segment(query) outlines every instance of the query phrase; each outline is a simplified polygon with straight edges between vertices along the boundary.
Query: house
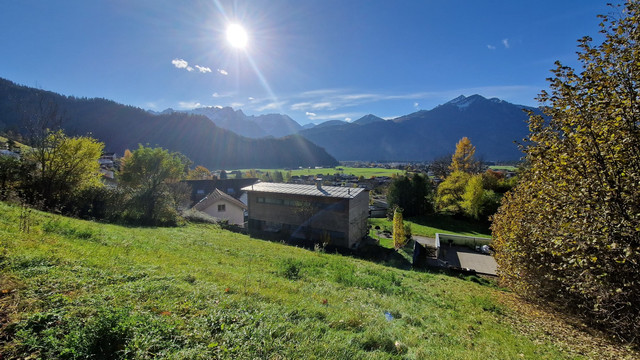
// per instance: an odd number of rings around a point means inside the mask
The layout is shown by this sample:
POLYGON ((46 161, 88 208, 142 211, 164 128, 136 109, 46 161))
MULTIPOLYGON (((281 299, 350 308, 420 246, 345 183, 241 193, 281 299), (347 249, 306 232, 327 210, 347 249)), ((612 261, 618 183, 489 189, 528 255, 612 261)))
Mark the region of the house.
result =
POLYGON ((333 246, 352 248, 368 233, 368 226, 367 222, 369 197, 367 190, 360 188, 352 188, 332 186, 322 186, 320 180, 314 185, 271 183, 264 183, 260 182, 242 189, 248 193, 248 206, 249 210, 248 228, 250 233, 276 232, 292 239, 301 239, 328 242, 333 246))
POLYGON ((246 205, 240 201, 223 192, 218 189, 216 189, 200 201, 194 206, 194 209, 201 211, 217 219, 226 220, 231 224, 242 226, 244 226, 244 214, 247 209, 246 205))

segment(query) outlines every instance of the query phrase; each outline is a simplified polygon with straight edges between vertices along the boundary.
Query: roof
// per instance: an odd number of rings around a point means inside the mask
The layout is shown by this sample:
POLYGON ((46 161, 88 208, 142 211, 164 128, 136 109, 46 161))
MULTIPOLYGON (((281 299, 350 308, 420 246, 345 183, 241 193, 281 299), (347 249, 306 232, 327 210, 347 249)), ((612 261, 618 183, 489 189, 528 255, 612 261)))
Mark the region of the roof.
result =
POLYGON ((194 207, 197 210, 203 210, 209 207, 214 204, 219 200, 225 200, 245 210, 248 208, 244 203, 223 192, 216 188, 214 191, 197 203, 194 207))
POLYGON ((289 184, 279 183, 272 183, 260 182, 253 185, 242 188, 243 191, 254 192, 258 192, 275 193, 297 195, 340 198, 350 199, 355 197, 363 191, 366 191, 361 188, 356 188, 332 186, 322 186, 320 190, 316 185, 289 184))

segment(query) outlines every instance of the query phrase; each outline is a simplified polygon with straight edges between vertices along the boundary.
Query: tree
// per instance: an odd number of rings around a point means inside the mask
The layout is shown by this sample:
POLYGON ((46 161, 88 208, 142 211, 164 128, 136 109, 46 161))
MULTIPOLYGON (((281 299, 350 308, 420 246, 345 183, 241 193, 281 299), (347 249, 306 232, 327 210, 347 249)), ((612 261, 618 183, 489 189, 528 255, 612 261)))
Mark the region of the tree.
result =
POLYGON ((273 181, 277 183, 283 183, 284 181, 284 177, 281 171, 274 171, 273 177, 273 181))
POLYGON ((461 206, 465 214, 470 217, 477 219, 479 219, 481 213, 483 209, 483 198, 484 192, 482 175, 473 175, 468 181, 465 188, 462 198, 461 206))
POLYGON ((408 208, 413 200, 412 189, 411 182, 409 178, 405 176, 399 176, 395 177, 389 186, 387 193, 387 200, 390 210, 394 211, 387 214, 389 219, 393 218, 391 215, 395 216, 395 208, 399 207, 404 209, 405 207, 408 208))
POLYGON ((19 180, 20 170, 20 161, 18 158, 10 156, 4 156, 0 155, 0 200, 6 200, 14 190, 19 180))
POLYGON ((471 177, 471 175, 462 171, 455 171, 448 176, 442 183, 440 183, 437 189, 436 208, 440 211, 453 214, 458 214, 463 212, 462 205, 463 195, 464 195, 467 183, 471 177))
POLYGON ((449 176, 451 172, 450 167, 453 155, 454 154, 450 154, 439 157, 432 161, 429 165, 429 169, 433 175, 438 179, 443 180, 449 176))
POLYGON ((210 171, 206 167, 199 165, 194 169, 189 171, 186 178, 189 180, 205 180, 212 179, 212 175, 210 171))
POLYGON ((101 180, 100 166, 98 162, 104 148, 104 144, 90 137, 68 137, 60 130, 55 132, 51 132, 44 138, 37 142, 38 146, 24 153, 24 161, 36 164, 34 174, 23 183, 24 192, 27 196, 27 200, 33 204, 40 202, 44 209, 52 209, 60 205, 77 191, 93 186, 101 186, 101 180))
POLYGON ((601 28, 605 41, 595 47, 588 36, 580 40, 578 57, 582 65, 580 74, 557 61, 553 77, 549 79, 551 92, 542 91, 538 99, 544 106, 545 117, 530 114, 528 140, 523 146, 529 166, 520 176, 519 184, 506 195, 492 225, 498 268, 503 282, 527 297, 551 300, 582 316, 589 322, 624 339, 638 343, 640 327, 640 271, 640 156, 640 124, 638 120, 640 91, 640 2, 630 1, 623 6, 622 17, 602 16, 601 28))
POLYGON ((415 172, 411 179, 411 185, 414 198, 412 211, 412 215, 408 216, 422 216, 433 212, 433 187, 431 181, 426 177, 415 172))
POLYGON ((169 223, 175 221, 175 200, 171 197, 169 184, 177 182, 185 175, 185 166, 184 155, 177 153, 171 153, 165 149, 145 147, 141 145, 123 163, 123 167, 120 176, 120 181, 132 191, 132 199, 129 205, 129 217, 140 221, 145 224, 152 224, 169 223))
POLYGON ((456 149, 451 159, 451 163, 449 167, 452 172, 460 171, 468 173, 475 173, 479 171, 480 166, 479 162, 475 160, 474 156, 475 152, 475 148, 467 137, 463 137, 456 145, 456 149))
POLYGON ((393 236, 394 248, 397 250, 401 248, 406 244, 407 240, 405 233, 405 229, 403 221, 402 209, 398 208, 394 209, 393 224, 393 236))

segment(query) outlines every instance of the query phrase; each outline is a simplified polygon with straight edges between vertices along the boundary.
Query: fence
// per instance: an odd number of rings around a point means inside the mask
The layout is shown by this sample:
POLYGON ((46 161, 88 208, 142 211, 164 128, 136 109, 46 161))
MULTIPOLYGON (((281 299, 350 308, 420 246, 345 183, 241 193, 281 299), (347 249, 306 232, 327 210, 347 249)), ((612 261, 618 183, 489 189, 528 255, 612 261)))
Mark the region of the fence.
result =
POLYGON ((453 244, 461 246, 467 246, 473 249, 477 246, 488 245, 492 242, 492 238, 485 238, 466 236, 457 235, 440 233, 436 233, 436 243, 442 246, 446 244, 453 244))

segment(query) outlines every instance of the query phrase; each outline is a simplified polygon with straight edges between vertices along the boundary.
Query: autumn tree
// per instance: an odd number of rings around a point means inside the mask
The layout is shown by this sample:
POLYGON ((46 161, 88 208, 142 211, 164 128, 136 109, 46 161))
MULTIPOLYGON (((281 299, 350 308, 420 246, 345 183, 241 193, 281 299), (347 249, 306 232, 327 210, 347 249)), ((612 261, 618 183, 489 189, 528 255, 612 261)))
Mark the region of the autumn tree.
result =
POLYGON ((123 161, 123 167, 119 178, 122 184, 131 191, 131 199, 127 209, 129 219, 139 221, 144 224, 154 224, 171 223, 175 221, 176 213, 175 214, 176 201, 170 192, 174 188, 180 187, 170 185, 177 183, 185 175, 185 164, 184 155, 177 153, 173 153, 161 148, 151 148, 140 145, 138 149, 132 152, 130 157, 123 161))
POLYGON ((33 173, 27 178, 23 180, 23 193, 29 203, 41 205, 44 209, 52 209, 60 205, 77 191, 93 186, 102 186, 100 181, 101 175, 98 160, 101 156, 104 144, 90 137, 69 137, 59 130, 55 132, 50 132, 42 139, 37 142, 37 146, 24 153, 24 162, 30 162, 35 165, 33 173))
POLYGON ((405 229, 403 221, 402 209, 396 208, 394 212, 393 221, 393 233, 392 237, 393 237, 394 248, 397 250, 403 247, 407 243, 407 239, 405 233, 405 229))
POLYGON ((189 171, 186 178, 189 180, 208 180, 212 179, 212 175, 210 169, 209 171, 206 167, 199 165, 192 170, 189 170, 189 171))
POLYGON ((582 66, 580 73, 557 62, 550 83, 550 92, 543 91, 538 98, 547 117, 530 115, 528 140, 523 146, 529 166, 520 176, 520 182, 505 198, 492 226, 499 272, 503 282, 522 294, 534 299, 551 300, 582 316, 591 323, 637 345, 640 328, 640 271, 640 123, 638 119, 640 112, 640 2, 628 1, 622 7, 621 15, 602 16, 601 28, 605 41, 599 45, 592 45, 592 38, 586 37, 580 40, 578 57, 582 66))
POLYGON ((462 171, 455 171, 448 176, 443 182, 439 184, 437 189, 436 204, 437 210, 443 212, 451 214, 458 214, 463 212, 462 206, 463 196, 466 189, 467 183, 471 177, 471 175, 462 171))
POLYGON ((464 192, 462 198, 461 206, 463 210, 466 215, 473 218, 478 219, 483 210, 483 199, 484 191, 483 186, 482 175, 474 175, 466 183, 464 192))
POLYGON ((474 157, 476 149, 471 143, 471 142, 467 137, 463 137, 456 145, 456 149, 451 159, 451 163, 449 167, 452 172, 460 171, 468 173, 475 173, 479 171, 480 165, 478 161, 474 157))

